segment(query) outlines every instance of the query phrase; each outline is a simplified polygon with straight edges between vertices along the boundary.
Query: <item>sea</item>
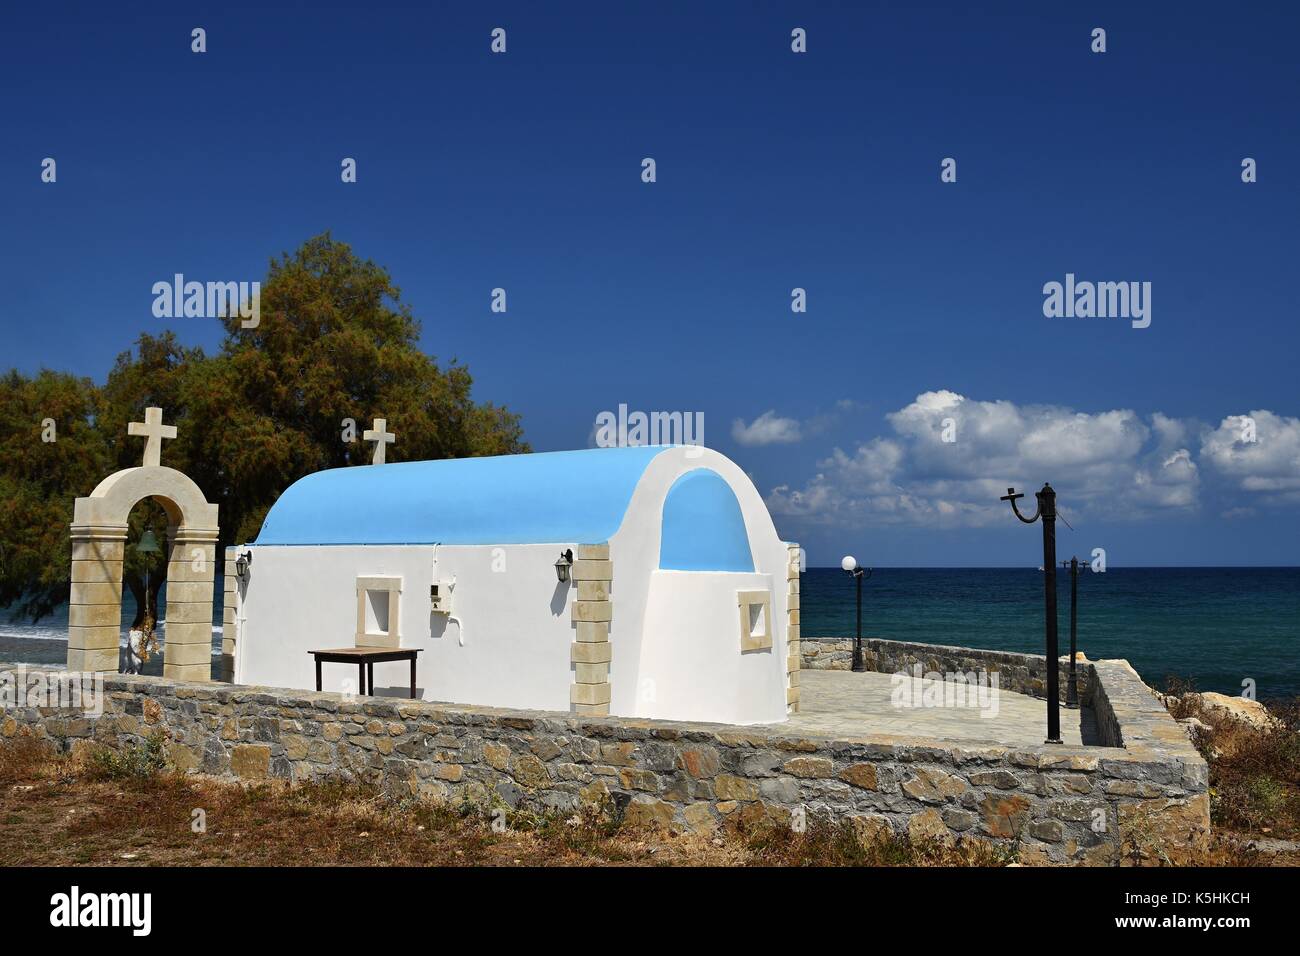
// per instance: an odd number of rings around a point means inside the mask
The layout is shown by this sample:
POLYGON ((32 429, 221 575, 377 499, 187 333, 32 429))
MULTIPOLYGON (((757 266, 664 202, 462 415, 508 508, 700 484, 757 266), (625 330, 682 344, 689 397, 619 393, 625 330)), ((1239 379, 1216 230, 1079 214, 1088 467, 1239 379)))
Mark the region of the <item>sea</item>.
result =
MULTIPOLYGON (((1090 659, 1126 657, 1150 685, 1163 688, 1170 677, 1192 682, 1197 689, 1238 695, 1248 688, 1260 699, 1300 696, 1300 568, 1109 568, 1104 573, 1081 569, 1078 582, 1077 645, 1090 659)), ((1045 652, 1043 571, 1027 568, 877 568, 863 584, 862 631, 868 637, 1037 653, 1045 652)), ((801 631, 804 637, 852 637, 855 629, 855 586, 851 577, 838 568, 809 568, 801 579, 801 631)), ((66 660, 67 610, 65 606, 38 623, 15 621, 0 608, 0 660, 61 666, 66 660)), ((1058 625, 1061 655, 1069 652, 1070 575, 1058 572, 1058 625)), ((135 608, 129 594, 123 608, 123 641, 135 608)), ((222 581, 214 587, 214 621, 221 621, 222 581)), ((220 657, 221 628, 214 627, 213 654, 220 657)), ((164 619, 160 632, 165 645, 165 587, 159 597, 164 619)), ((146 674, 161 665, 156 657, 146 665, 146 674)))
MULTIPOLYGON (((1258 700, 1300 695, 1300 568, 1267 567, 1115 568, 1096 573, 1081 566, 1077 589, 1077 646, 1089 659, 1126 658, 1150 685, 1163 689, 1169 676, 1192 681, 1197 689, 1237 695, 1250 688, 1258 700)), ((862 633, 869 637, 1036 653, 1045 653, 1045 600, 1042 570, 1030 568, 877 568, 863 584, 862 633)), ((838 568, 812 568, 801 577, 801 634, 806 637, 853 636, 855 628, 855 586, 851 576, 838 568)), ((1064 656, 1069 650, 1070 576, 1064 569, 1057 574, 1059 649, 1064 656)))

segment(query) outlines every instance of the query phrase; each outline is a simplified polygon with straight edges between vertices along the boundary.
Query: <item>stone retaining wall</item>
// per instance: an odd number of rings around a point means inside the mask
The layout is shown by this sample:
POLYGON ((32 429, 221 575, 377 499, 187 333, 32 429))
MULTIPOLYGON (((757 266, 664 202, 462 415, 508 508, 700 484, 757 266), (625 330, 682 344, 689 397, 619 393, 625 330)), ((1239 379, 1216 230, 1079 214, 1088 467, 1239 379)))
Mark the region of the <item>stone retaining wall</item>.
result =
MULTIPOLYGON (((1002 651, 869 638, 863 638, 864 662, 868 671, 885 673, 910 672, 915 665, 921 664, 926 672, 967 673, 974 671, 998 672, 1000 689, 1040 697, 1046 696, 1046 656, 1002 651)), ((804 638, 800 645, 802 665, 805 669, 849 670, 851 666, 853 638, 804 638)), ((1080 700, 1087 702, 1089 698, 1088 681, 1091 672, 1086 664, 1076 664, 1076 677, 1080 700)), ((1066 698, 1068 671, 1068 652, 1067 659, 1059 662, 1059 696, 1063 702, 1066 698)))
MULTIPOLYGON (((886 829, 918 839, 980 838, 1003 846, 1027 863, 1116 864, 1128 835, 1169 845, 1194 839, 1208 828, 1207 767, 1171 718, 1149 705, 1155 701, 1123 661, 1088 664, 1090 678, 1104 688, 1104 711, 1122 735, 1124 749, 1067 746, 1019 748, 971 745, 890 735, 868 735, 846 740, 790 736, 742 727, 466 706, 255 687, 192 683, 143 676, 107 675, 104 713, 96 718, 74 711, 12 705, 0 712, 0 735, 35 735, 69 751, 99 743, 113 748, 141 743, 155 732, 164 734, 171 763, 181 770, 249 780, 306 780, 346 774, 372 778, 394 792, 424 798, 566 809, 608 796, 630 821, 705 832, 730 820, 848 819, 863 835, 886 829)), ((26 679, 45 679, 60 672, 28 667, 26 679)))

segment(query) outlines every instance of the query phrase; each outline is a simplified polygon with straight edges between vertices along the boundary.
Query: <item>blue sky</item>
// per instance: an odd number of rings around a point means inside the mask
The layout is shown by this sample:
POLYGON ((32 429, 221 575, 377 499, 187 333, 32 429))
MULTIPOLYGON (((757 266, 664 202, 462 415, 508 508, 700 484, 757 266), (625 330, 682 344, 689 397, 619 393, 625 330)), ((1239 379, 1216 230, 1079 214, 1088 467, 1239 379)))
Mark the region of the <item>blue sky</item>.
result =
POLYGON ((215 321, 153 317, 151 285, 178 272, 200 280, 261 279, 269 258, 326 229, 390 270, 423 325, 423 346, 442 361, 457 357, 475 374, 477 396, 518 410, 536 450, 585 447, 601 410, 703 412, 706 441, 749 470, 784 536, 805 543, 812 565, 834 564, 845 550, 876 566, 1037 564, 1037 533, 998 511, 1000 486, 1055 484, 1074 530, 1062 529, 1062 550, 1106 548, 1110 564, 1300 564, 1300 435, 1295 304, 1300 16, 1293 4, 992 4, 752 4, 142 4, 127 13, 92 4, 9 10, 0 38, 0 272, 5 366, 61 368, 100 378, 140 332, 173 329, 185 342, 216 347, 215 321), (1069 273, 1082 280, 1151 282, 1151 323, 1044 317, 1042 286, 1069 273), (1237 415, 1256 420, 1257 442, 1237 441, 1237 415), (207 29, 208 53, 189 52, 193 27, 207 29), (507 53, 489 53, 492 28, 507 29, 507 53), (40 182, 42 158, 58 160, 58 183, 40 182), (508 313, 489 311, 492 288, 507 289, 508 313), (340 182, 341 158, 357 159, 358 182, 340 182), (1241 183, 1242 158, 1258 160, 1258 183, 1241 183), (807 54, 790 52, 792 28, 807 29, 807 54), (939 182, 944 157, 957 159, 957 183, 939 182), (1090 52, 1092 28, 1107 29, 1107 52, 1090 52), (807 289, 808 312, 791 312, 792 288, 807 289), (642 158, 656 159, 657 183, 641 182, 642 158), (937 440, 944 418, 956 422, 956 442, 937 440))

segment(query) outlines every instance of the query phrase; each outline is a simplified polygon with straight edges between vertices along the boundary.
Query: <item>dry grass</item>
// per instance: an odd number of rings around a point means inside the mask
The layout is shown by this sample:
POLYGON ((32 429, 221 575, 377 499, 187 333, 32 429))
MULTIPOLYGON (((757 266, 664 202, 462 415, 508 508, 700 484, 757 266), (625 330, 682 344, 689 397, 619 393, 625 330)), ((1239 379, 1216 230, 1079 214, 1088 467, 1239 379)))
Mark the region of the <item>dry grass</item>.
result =
POLYGON ((1207 726, 1195 732, 1192 743, 1207 760, 1210 770, 1211 819, 1215 829, 1248 837, 1265 837, 1294 841, 1300 840, 1300 699, 1266 702, 1267 709, 1277 722, 1272 729, 1258 729, 1229 718, 1221 712, 1200 707, 1193 683, 1172 679, 1168 683, 1166 705, 1175 719, 1195 718, 1207 726))

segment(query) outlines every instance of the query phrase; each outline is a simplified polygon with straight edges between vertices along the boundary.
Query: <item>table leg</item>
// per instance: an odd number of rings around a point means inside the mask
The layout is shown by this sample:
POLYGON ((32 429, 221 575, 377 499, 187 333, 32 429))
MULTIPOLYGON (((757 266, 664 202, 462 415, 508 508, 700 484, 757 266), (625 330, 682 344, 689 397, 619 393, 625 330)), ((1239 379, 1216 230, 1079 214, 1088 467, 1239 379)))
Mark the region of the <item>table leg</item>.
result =
POLYGON ((412 655, 410 662, 410 699, 416 699, 416 656, 412 655))
POLYGON ((322 664, 318 657, 315 662, 316 678, 316 689, 319 693, 322 689, 322 664))
POLYGON ((359 694, 363 696, 366 694, 366 675, 364 662, 358 662, 359 672, 359 679, 360 685, 359 690, 359 694))
POLYGON ((374 687, 373 666, 373 662, 367 662, 367 666, 368 694, 374 697, 375 691, 374 687))

